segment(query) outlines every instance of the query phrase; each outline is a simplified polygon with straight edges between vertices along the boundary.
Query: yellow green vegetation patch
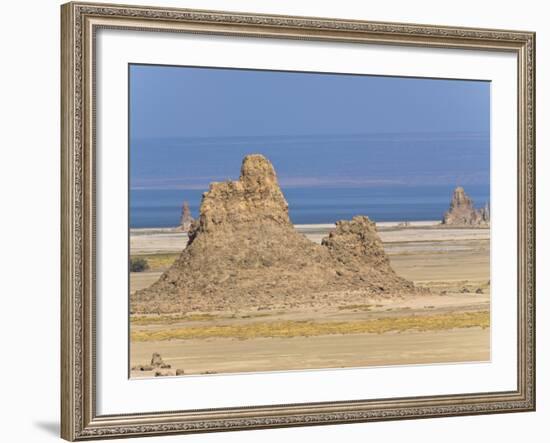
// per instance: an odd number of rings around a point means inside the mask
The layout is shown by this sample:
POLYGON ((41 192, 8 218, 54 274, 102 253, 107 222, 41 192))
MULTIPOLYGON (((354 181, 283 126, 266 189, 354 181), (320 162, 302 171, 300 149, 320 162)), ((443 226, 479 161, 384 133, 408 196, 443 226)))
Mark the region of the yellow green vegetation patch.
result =
POLYGON ((219 319, 246 319, 264 317, 275 315, 275 313, 267 313, 231 314, 195 313, 187 313, 183 314, 163 315, 136 315, 131 317, 130 321, 132 325, 139 326, 162 324, 169 324, 180 323, 186 321, 209 321, 219 319))
POLYGON ((146 260, 149 267, 149 271, 162 271, 170 267, 180 255, 179 253, 167 253, 165 254, 146 254, 132 255, 131 258, 134 259, 140 258, 146 260))
POLYGON ((226 338, 249 339, 264 337, 306 337, 324 335, 398 332, 411 331, 432 331, 462 328, 480 327, 484 329, 490 326, 490 318, 488 310, 480 312, 469 312, 453 314, 425 315, 401 317, 390 317, 361 321, 339 322, 289 321, 259 322, 235 325, 198 326, 149 331, 132 331, 131 340, 135 342, 184 339, 226 338))
POLYGON ((188 314, 162 315, 148 316, 132 316, 130 320, 132 325, 139 325, 164 324, 170 324, 177 323, 183 321, 206 321, 213 320, 217 318, 223 318, 223 316, 219 316, 214 314, 206 313, 190 313, 188 314))
POLYGON ((350 305, 346 305, 340 306, 339 305, 338 310, 342 311, 343 310, 352 310, 369 311, 374 306, 370 304, 352 304, 350 305))

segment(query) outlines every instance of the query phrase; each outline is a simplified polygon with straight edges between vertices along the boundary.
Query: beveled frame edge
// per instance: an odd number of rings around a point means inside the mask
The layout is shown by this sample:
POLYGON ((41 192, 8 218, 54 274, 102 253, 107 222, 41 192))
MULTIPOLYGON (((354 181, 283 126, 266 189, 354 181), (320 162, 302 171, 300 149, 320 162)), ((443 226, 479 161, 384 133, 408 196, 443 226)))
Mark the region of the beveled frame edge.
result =
POLYGON ((303 17, 72 2, 61 6, 61 190, 61 436, 70 441, 102 438, 235 430, 483 414, 535 410, 535 34, 530 32, 303 17), (317 403, 103 416, 95 414, 94 345, 94 289, 95 273, 94 166, 93 39, 95 30, 100 27, 279 38, 356 42, 507 51, 514 52, 518 58, 518 387, 516 391, 375 400, 317 403))

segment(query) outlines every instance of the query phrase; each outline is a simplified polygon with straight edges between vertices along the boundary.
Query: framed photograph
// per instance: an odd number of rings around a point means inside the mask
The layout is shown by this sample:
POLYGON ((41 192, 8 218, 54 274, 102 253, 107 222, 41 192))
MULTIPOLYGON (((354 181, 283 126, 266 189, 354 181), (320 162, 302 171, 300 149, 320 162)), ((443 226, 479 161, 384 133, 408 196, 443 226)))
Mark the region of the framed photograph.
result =
POLYGON ((62 5, 62 427, 62 437, 69 440, 235 430, 527 411, 535 410, 535 37, 531 32, 97 4, 75 2, 62 5))

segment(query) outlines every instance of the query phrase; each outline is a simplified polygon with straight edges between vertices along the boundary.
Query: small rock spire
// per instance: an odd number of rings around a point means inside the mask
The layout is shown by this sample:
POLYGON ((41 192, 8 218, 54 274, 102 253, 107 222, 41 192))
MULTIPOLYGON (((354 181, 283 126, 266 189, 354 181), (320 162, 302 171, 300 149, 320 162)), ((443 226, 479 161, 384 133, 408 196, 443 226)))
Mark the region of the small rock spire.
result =
POLYGON ((193 222, 193 217, 192 217, 188 202, 184 200, 182 207, 182 209, 180 221, 180 230, 184 231, 185 232, 189 231, 190 228, 193 222))
POLYGON ((442 224, 447 225, 478 226, 488 225, 489 217, 488 209, 476 209, 473 201, 466 193, 463 187, 457 186, 453 192, 450 204, 449 209, 444 215, 442 220, 442 224))

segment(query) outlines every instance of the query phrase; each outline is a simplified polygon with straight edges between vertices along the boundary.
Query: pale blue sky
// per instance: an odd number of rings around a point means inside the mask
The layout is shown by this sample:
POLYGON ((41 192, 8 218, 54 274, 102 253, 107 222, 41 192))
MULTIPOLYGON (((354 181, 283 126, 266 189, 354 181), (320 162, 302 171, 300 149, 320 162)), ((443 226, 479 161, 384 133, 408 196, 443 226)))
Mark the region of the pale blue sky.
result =
POLYGON ((136 186, 176 184, 185 187, 216 178, 235 175, 243 155, 253 152, 266 153, 274 162, 280 175, 290 183, 307 183, 352 177, 357 183, 388 180, 429 184, 435 181, 489 183, 490 82, 471 81, 247 70, 130 65, 130 96, 131 182, 136 186))

